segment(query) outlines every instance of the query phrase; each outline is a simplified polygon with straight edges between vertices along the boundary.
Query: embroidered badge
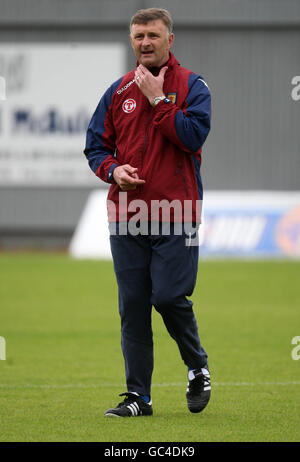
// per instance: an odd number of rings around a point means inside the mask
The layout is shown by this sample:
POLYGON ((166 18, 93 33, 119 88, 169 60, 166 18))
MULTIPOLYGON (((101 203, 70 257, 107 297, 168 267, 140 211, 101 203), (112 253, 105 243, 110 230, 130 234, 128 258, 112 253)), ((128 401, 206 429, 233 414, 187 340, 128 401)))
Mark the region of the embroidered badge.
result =
POLYGON ((175 92, 171 92, 173 93, 168 93, 167 96, 168 100, 169 99, 174 103, 176 103, 177 95, 177 93, 175 92))
POLYGON ((134 111, 136 107, 136 101, 133 99, 132 98, 125 100, 123 103, 122 108, 125 113, 130 113, 134 111))

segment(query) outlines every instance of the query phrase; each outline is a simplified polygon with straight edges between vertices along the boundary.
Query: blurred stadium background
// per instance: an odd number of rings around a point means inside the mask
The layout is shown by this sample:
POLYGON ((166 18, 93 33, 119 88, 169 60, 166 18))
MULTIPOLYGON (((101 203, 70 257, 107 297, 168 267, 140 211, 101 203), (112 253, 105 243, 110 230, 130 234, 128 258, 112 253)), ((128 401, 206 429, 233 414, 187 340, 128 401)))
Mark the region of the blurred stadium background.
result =
MULTIPOLYGON (((206 225, 202 255, 225 255, 300 256, 300 201, 299 190, 300 162, 299 158, 300 142, 299 128, 300 112, 299 66, 300 46, 300 3, 296 0, 200 0, 166 0, 160 5, 171 11, 175 25, 175 43, 173 51, 183 65, 201 74, 210 85, 213 101, 212 130, 204 149, 202 173, 206 197, 206 225)), ((86 126, 104 90, 109 84, 136 64, 128 39, 128 21, 138 8, 153 6, 153 2, 137 0, 54 0, 50 3, 43 0, 0 0, 0 74, 6 81, 6 100, 0 101, 0 250, 67 250, 91 192, 106 192, 107 185, 93 177, 82 153, 84 147, 86 126)))

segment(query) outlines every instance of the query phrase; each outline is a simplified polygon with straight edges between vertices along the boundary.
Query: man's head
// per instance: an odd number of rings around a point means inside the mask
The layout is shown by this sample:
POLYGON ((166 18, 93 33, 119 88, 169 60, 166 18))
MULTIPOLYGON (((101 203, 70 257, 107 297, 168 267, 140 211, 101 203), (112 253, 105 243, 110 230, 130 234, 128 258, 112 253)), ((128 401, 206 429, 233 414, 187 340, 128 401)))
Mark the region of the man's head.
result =
POLYGON ((174 41, 173 26, 173 22, 169 12, 166 10, 158 8, 150 8, 148 9, 139 10, 132 18, 130 24, 130 40, 136 56, 137 60, 147 68, 155 67, 159 67, 166 63, 169 57, 169 51, 174 41))

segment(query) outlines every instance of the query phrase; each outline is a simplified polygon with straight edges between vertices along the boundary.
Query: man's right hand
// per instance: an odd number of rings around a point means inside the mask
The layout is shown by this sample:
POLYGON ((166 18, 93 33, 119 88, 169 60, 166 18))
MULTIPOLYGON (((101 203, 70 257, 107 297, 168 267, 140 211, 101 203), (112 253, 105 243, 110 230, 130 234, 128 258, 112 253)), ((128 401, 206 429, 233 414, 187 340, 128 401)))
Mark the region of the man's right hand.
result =
POLYGON ((136 189, 137 186, 145 183, 145 181, 139 178, 137 173, 138 169, 133 167, 128 164, 124 164, 126 165, 119 166, 114 169, 113 174, 114 179, 119 186, 122 191, 127 191, 136 189))

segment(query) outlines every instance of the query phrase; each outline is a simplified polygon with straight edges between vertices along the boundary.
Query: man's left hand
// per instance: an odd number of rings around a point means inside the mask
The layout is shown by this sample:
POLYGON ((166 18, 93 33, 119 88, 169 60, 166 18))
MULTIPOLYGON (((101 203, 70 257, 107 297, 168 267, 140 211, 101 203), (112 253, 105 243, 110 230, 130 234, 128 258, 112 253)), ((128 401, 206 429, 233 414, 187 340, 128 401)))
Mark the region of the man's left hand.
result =
POLYGON ((137 85, 141 91, 148 99, 151 105, 154 98, 160 96, 164 96, 163 87, 165 74, 168 68, 167 66, 163 67, 160 71, 158 76, 156 78, 144 65, 139 65, 135 72, 135 81, 137 85))

